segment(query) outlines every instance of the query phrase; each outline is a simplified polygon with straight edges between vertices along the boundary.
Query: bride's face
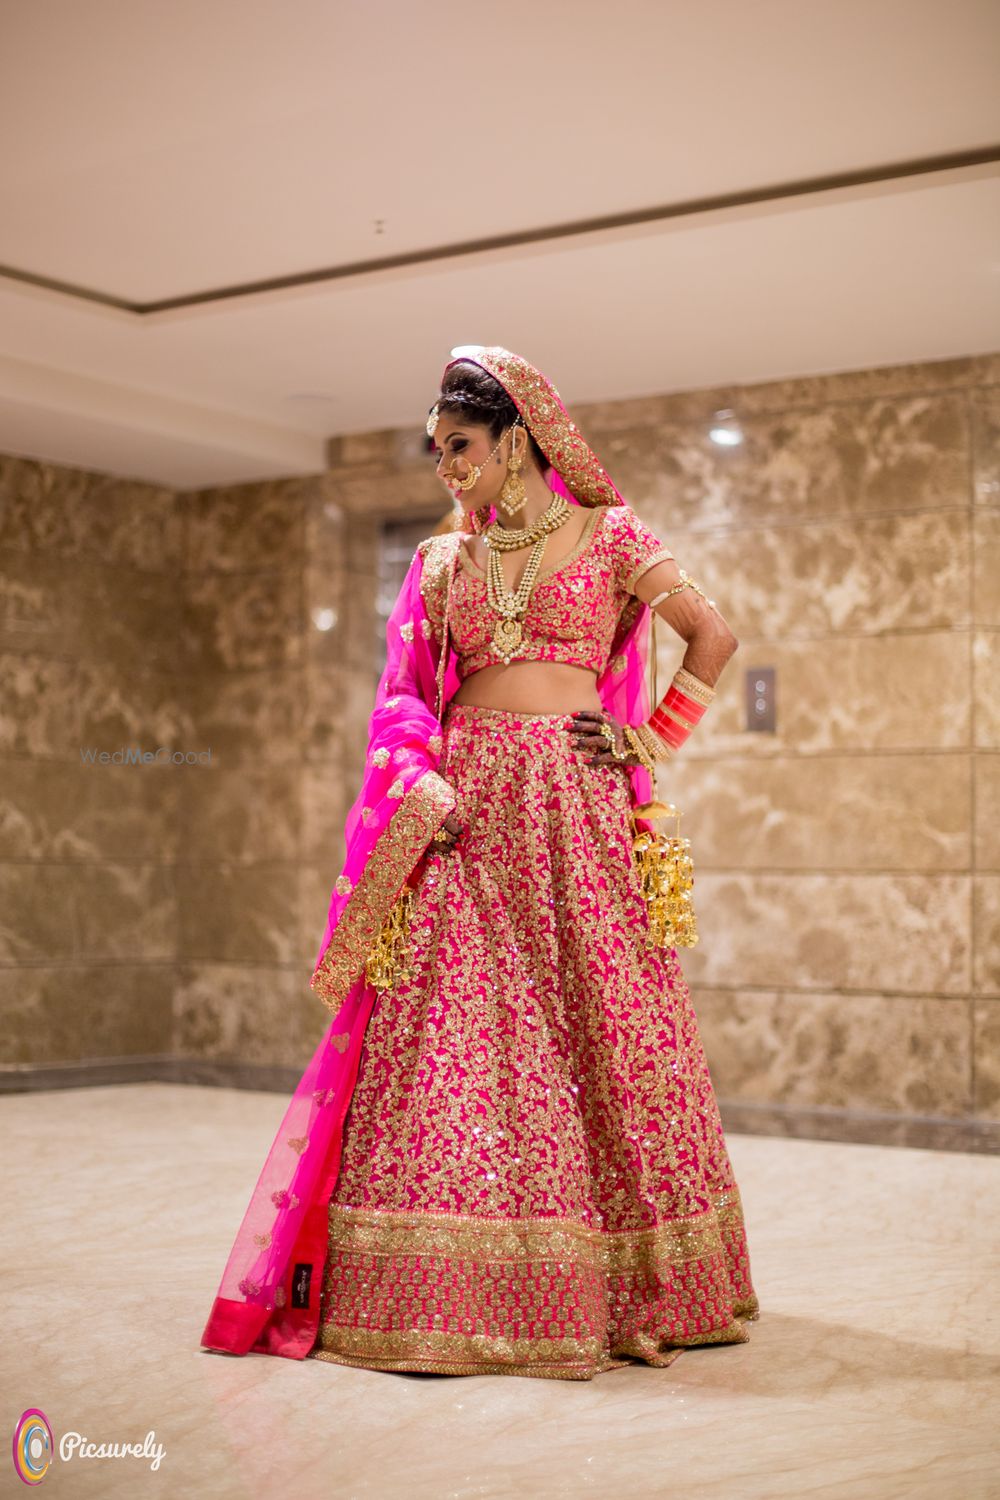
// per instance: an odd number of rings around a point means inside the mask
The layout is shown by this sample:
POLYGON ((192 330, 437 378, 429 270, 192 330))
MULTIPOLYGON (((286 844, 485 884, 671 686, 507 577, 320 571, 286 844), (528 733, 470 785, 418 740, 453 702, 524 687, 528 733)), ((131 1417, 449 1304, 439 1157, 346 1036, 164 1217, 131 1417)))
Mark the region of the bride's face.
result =
POLYGON ((521 441, 518 445, 519 452, 527 437, 521 428, 508 429, 498 444, 486 426, 465 422, 458 416, 441 413, 434 437, 438 459, 436 472, 465 510, 470 511, 496 501, 505 480, 512 435, 521 441), (473 467, 479 467, 481 471, 478 479, 471 488, 463 492, 456 481, 468 479, 473 467))

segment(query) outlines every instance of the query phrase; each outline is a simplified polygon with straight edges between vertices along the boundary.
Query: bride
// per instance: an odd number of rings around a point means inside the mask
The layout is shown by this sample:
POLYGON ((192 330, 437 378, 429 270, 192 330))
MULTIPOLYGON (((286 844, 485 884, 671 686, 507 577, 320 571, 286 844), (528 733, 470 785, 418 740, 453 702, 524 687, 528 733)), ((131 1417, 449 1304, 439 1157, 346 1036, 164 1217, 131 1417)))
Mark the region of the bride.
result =
POLYGON ((692 1345, 745 1342, 759 1306, 752 1286, 742 1206, 677 945, 696 941, 692 922, 654 900, 638 851, 651 845, 655 772, 679 751, 715 696, 715 683, 738 643, 717 608, 623 499, 568 415, 555 387, 525 359, 495 345, 452 350, 427 424, 441 477, 454 495, 454 526, 419 543, 388 623, 386 665, 377 687, 362 785, 345 823, 347 857, 336 883, 311 985, 333 1017, 291 1100, 259 1177, 201 1340, 206 1349, 314 1358, 380 1370, 586 1379, 636 1360, 663 1367, 692 1345), (685 641, 684 659, 664 696, 651 707, 646 677, 653 610, 685 641))

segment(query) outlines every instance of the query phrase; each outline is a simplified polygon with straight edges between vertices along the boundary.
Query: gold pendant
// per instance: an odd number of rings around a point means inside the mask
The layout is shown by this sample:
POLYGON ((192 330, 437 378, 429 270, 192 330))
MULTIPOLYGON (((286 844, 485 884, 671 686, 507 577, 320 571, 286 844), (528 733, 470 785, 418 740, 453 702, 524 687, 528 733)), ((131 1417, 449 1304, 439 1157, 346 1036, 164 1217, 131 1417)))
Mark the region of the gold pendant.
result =
POLYGON ((493 642, 506 660, 521 645, 522 635, 522 627, 519 620, 501 617, 497 622, 493 635, 493 642))

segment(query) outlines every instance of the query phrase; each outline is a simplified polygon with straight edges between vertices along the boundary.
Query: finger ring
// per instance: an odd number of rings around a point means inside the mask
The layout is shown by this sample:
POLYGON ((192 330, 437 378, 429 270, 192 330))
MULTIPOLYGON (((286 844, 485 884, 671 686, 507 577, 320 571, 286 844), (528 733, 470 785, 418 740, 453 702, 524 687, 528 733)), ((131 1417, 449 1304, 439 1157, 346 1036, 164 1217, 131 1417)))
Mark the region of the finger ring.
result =
POLYGON ((601 733, 607 742, 610 755, 615 762, 622 762, 628 758, 629 751, 627 746, 620 752, 616 746, 616 738, 612 727, 607 723, 601 723, 601 733))
POLYGON ((433 841, 440 842, 447 842, 449 835, 446 829, 440 828, 433 836, 433 841))

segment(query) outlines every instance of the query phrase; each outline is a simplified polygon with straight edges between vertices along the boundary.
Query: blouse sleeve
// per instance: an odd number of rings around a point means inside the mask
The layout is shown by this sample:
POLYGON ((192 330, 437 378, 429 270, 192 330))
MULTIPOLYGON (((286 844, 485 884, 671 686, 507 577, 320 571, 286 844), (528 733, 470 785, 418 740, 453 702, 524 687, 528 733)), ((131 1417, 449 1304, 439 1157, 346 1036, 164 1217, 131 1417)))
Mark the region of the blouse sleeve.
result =
POLYGON ((635 584, 646 571, 658 562, 673 558, 673 552, 641 520, 629 505, 609 507, 608 520, 616 578, 619 586, 626 594, 635 594, 635 584))
POLYGON ((709 599, 699 583, 677 564, 670 551, 628 506, 613 507, 607 519, 614 522, 610 528, 616 577, 620 587, 625 593, 634 595, 637 582, 654 565, 663 561, 673 561, 673 566, 665 571, 663 591, 653 597, 657 613, 688 643, 681 666, 706 686, 713 687, 735 649, 736 639, 713 599, 709 599))
POLYGON ((447 585, 454 549, 462 543, 460 535, 452 533, 441 533, 425 539, 419 543, 417 549, 422 561, 422 568, 420 589, 427 616, 431 623, 434 639, 439 647, 443 647, 445 603, 447 585))

